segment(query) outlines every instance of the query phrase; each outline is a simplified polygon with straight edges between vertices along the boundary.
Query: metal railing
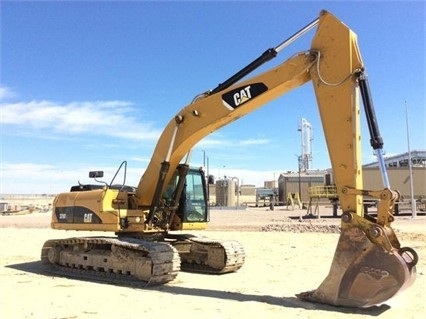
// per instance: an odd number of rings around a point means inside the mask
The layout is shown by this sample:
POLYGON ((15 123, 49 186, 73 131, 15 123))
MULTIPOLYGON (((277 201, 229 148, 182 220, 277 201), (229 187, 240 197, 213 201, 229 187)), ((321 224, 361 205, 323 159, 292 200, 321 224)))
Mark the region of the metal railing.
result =
POLYGON ((338 197, 337 192, 337 190, 335 186, 312 186, 310 187, 309 188, 309 197, 312 198, 336 198, 338 197))

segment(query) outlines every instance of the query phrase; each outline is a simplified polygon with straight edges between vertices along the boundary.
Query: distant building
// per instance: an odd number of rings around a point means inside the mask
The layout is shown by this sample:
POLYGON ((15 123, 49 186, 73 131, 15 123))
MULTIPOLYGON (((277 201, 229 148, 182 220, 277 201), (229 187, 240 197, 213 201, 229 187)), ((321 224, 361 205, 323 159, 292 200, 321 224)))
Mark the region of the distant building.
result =
MULTIPOLYGON (((402 200, 409 199, 411 195, 410 182, 410 176, 408 167, 387 167, 387 173, 389 180, 391 189, 398 191, 402 197, 402 200)), ((426 166, 421 167, 412 167, 413 191, 414 199, 419 200, 426 199, 426 166)), ((384 186, 382 180, 380 169, 377 167, 363 167, 363 184, 365 189, 375 190, 382 189, 384 186)))
POLYGON ((6 202, 0 202, 0 213, 3 212, 7 211, 8 209, 8 203, 6 202))
POLYGON ((235 206, 237 201, 236 192, 236 180, 227 178, 223 178, 225 179, 220 179, 216 181, 216 186, 215 190, 216 196, 216 205, 219 206, 224 206, 228 207, 231 206, 235 206))
POLYGON ((256 189, 255 185, 238 185, 238 179, 234 178, 224 178, 216 181, 214 185, 210 185, 210 190, 209 203, 211 206, 232 207, 246 206, 250 203, 254 203, 256 199, 256 189))
MULTIPOLYGON (((393 167, 408 167, 409 160, 409 156, 408 152, 406 152, 401 154, 387 157, 384 158, 385 165, 390 168, 393 167)), ((412 164, 413 167, 426 167, 426 150, 414 150, 410 152, 412 164)), ((374 162, 362 166, 364 168, 378 167, 378 162, 374 162)))
MULTIPOLYGON (((210 205, 217 206, 239 206, 253 204, 258 204, 259 200, 269 199, 274 195, 276 196, 274 201, 276 205, 286 205, 289 193, 292 194, 299 193, 300 200, 304 203, 309 202, 309 189, 313 186, 328 186, 333 184, 332 169, 325 170, 309 170, 298 172, 294 172, 288 171, 279 175, 278 181, 273 181, 269 180, 264 182, 264 187, 257 188, 253 185, 242 185, 238 186, 236 179, 225 178, 209 185, 209 193, 210 205)), ((408 152, 385 158, 385 163, 392 190, 398 190, 403 198, 409 198, 410 194, 410 190, 408 162, 408 152)), ((426 197, 426 150, 415 150, 410 152, 412 163, 414 194, 415 199, 423 201, 426 197)), ((381 174, 377 162, 363 165, 363 188, 370 190, 378 190, 383 189, 381 174)))
POLYGON ((326 184, 325 178, 327 171, 323 170, 308 170, 305 172, 289 172, 280 174, 278 181, 278 200, 281 204, 285 204, 287 200, 288 193, 299 193, 299 196, 302 202, 309 202, 309 187, 314 186, 320 186, 326 184))
MULTIPOLYGON (((409 155, 408 152, 393 156, 386 157, 384 161, 389 179, 391 188, 398 191, 401 195, 403 199, 411 197, 409 166, 409 157, 411 157, 412 169, 413 191, 414 198, 418 200, 422 200, 426 198, 426 150, 412 150, 409 155)), ((383 185, 379 168, 378 162, 373 162, 363 166, 363 170, 364 176, 363 180, 365 189, 381 189, 383 185)))
MULTIPOLYGON (((299 193, 302 202, 307 202, 309 199, 309 187, 314 186, 329 185, 333 184, 332 169, 326 170, 314 170, 300 173, 296 172, 288 172, 280 175, 278 181, 278 194, 279 202, 285 202, 287 197, 288 193, 299 193)), ((388 157, 384 159, 391 188, 398 191, 401 195, 402 199, 410 197, 410 178, 408 166, 409 160, 408 152, 397 155, 388 157)), ((412 163, 412 175, 415 200, 422 200, 426 198, 426 150, 415 150, 410 152, 412 163)), ((379 190, 384 188, 378 163, 374 162, 363 166, 363 188, 371 190, 379 190)))
POLYGON ((276 180, 271 180, 267 181, 264 181, 264 188, 275 189, 279 188, 278 187, 278 181, 276 180))

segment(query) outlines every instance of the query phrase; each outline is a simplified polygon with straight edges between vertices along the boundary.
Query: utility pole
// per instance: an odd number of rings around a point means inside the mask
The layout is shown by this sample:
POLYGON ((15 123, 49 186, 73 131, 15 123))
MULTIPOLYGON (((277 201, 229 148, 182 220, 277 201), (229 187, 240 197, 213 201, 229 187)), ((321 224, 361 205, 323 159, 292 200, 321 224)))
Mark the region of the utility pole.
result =
POLYGON ((410 146, 409 131, 408 110, 407 100, 406 102, 405 100, 406 121, 406 128, 407 134, 406 132, 407 137, 408 155, 409 176, 410 184, 411 204, 412 214, 412 218, 415 218, 417 215, 416 206, 416 202, 414 196, 413 178, 412 167, 412 162, 410 146))

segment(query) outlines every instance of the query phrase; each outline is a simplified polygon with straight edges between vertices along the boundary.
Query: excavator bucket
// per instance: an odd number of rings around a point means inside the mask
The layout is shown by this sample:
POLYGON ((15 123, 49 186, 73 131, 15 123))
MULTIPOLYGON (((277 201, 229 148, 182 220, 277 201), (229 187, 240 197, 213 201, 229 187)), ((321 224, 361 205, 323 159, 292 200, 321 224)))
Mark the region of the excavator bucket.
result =
POLYGON ((298 294, 298 298, 312 302, 328 304, 337 306, 356 307, 364 308, 383 303, 400 291, 408 287, 414 282, 416 270, 415 265, 417 261, 417 256, 411 248, 396 249, 390 252, 369 240, 363 231, 355 226, 345 226, 342 230, 329 273, 318 289, 298 294))

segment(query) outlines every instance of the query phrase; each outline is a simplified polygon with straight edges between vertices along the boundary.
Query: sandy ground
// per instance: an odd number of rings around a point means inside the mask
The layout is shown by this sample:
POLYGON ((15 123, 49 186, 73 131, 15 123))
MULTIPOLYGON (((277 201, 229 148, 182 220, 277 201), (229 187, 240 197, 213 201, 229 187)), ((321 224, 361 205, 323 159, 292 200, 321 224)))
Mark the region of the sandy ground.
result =
MULTIPOLYGON (((242 210, 212 210, 209 230, 198 232, 211 238, 234 239, 242 243, 246 251, 246 262, 238 272, 217 276, 181 272, 175 281, 164 285, 151 288, 118 286, 105 283, 91 282, 51 276, 44 274, 39 259, 41 247, 46 239, 84 236, 81 232, 49 230, 49 214, 43 213, 15 216, 0 216, 0 318, 179 318, 298 318, 363 318, 367 317, 390 318, 426 318, 425 296, 426 276, 426 220, 424 215, 413 219, 408 216, 398 218, 393 225, 403 246, 410 246, 416 250, 420 258, 417 268, 417 278, 413 286, 380 306, 367 309, 342 308, 305 302, 297 299, 294 294, 317 288, 328 272, 338 239, 338 233, 295 232, 260 231, 268 225, 290 223, 287 217, 296 217, 304 212, 290 211, 278 208, 274 211, 269 211, 265 208, 242 210)), ((302 223, 311 223, 319 225, 338 224, 338 219, 324 218, 320 220, 306 220, 302 223)))

